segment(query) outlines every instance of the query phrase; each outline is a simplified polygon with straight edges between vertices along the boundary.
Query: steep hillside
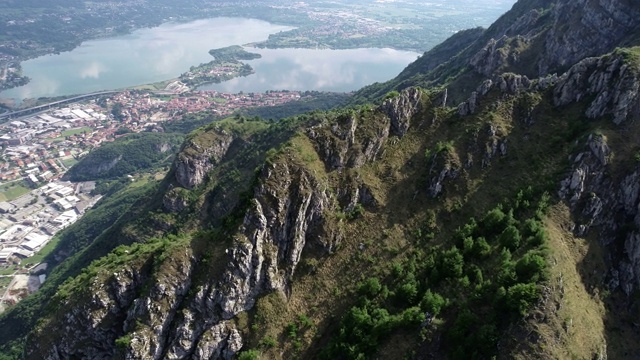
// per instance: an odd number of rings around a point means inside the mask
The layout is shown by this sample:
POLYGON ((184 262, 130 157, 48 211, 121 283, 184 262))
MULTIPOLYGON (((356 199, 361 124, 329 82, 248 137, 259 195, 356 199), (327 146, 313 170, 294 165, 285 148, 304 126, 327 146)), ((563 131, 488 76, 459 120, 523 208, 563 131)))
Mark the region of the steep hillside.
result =
POLYGON ((149 171, 160 166, 171 164, 172 157, 183 140, 183 136, 179 134, 149 133, 127 134, 111 143, 105 144, 94 150, 68 171, 66 177, 72 181, 85 181, 116 178, 139 171, 149 171))
POLYGON ((393 89, 401 89, 411 86, 435 86, 449 84, 449 105, 456 104, 483 81, 507 72, 512 72, 535 78, 555 73, 561 73, 577 62, 587 57, 600 55, 613 51, 618 45, 626 47, 640 45, 640 9, 634 2, 626 0, 581 0, 577 1, 555 0, 518 1, 513 8, 486 30, 469 30, 460 32, 428 52, 408 67, 396 78, 384 84, 374 84, 359 91, 355 97, 371 100, 393 89))
POLYGON ((2 341, 16 346, 27 359, 182 359, 362 359, 366 358, 455 359, 567 359, 635 359, 640 351, 636 322, 640 281, 640 47, 622 47, 637 42, 640 6, 626 0, 598 1, 539 0, 519 2, 489 29, 464 31, 422 57, 394 81, 364 89, 360 97, 383 95, 373 103, 329 112, 316 112, 271 123, 242 117, 214 122, 189 134, 175 159, 170 173, 142 206, 135 206, 74 261, 87 265, 81 272, 68 270, 66 282, 48 292, 34 316, 17 309, 0 318, 0 329, 27 317, 30 333, 1 331, 2 341), (408 86, 417 81, 426 88, 408 86))
MULTIPOLYGON (((245 357, 262 353, 268 358, 388 357, 399 354, 421 357, 483 358, 493 356, 590 358, 615 353, 606 344, 625 341, 607 326, 629 327, 606 309, 602 292, 631 291, 637 286, 632 252, 618 250, 616 239, 584 244, 590 226, 600 226, 604 234, 611 233, 596 216, 615 216, 613 211, 629 201, 629 211, 637 211, 638 195, 627 186, 637 166, 633 151, 608 145, 605 139, 621 136, 620 126, 632 127, 637 117, 639 72, 635 48, 580 62, 559 78, 528 81, 510 73, 484 85, 458 109, 444 107, 444 93, 410 89, 388 99, 378 106, 303 117, 281 125, 223 122, 191 135, 176 159, 169 184, 161 191, 163 212, 152 212, 146 226, 159 226, 176 235, 165 235, 116 249, 61 286, 27 343, 27 358, 81 357, 188 358, 232 358, 242 350, 245 357), (266 152, 266 163, 253 171, 267 148, 254 141, 263 138, 280 147, 266 152), (584 201, 590 185, 620 188, 620 196, 596 187, 584 201), (572 309, 574 302, 591 311, 585 313, 572 309), (597 262, 580 264, 595 255, 597 262), (576 326, 589 326, 589 333, 576 326)), ((616 227, 617 217, 603 222, 616 227)))

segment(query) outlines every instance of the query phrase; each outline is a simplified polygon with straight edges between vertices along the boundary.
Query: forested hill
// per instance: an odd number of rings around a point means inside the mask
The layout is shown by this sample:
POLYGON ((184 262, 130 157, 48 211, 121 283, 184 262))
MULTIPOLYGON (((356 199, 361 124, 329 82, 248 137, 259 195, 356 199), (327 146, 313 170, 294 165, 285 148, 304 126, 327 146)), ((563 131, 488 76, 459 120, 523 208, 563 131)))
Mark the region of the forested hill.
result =
POLYGON ((640 278, 640 166, 640 47, 637 48, 640 5, 628 1, 522 0, 488 29, 464 31, 424 55, 393 81, 361 90, 361 105, 325 112, 318 111, 273 122, 241 117, 213 122, 187 135, 165 179, 130 193, 122 213, 108 226, 82 250, 54 270, 37 300, 26 300, 0 318, 0 338, 13 358, 42 359, 74 358, 225 359, 388 359, 492 359, 633 359, 640 351, 636 324, 640 278))
POLYGON ((74 182, 107 179, 114 179, 129 174, 134 174, 138 172, 146 172, 164 166, 169 166, 173 160, 173 156, 179 147, 184 138, 182 134, 148 133, 143 132, 136 134, 127 134, 111 143, 104 144, 91 152, 67 172, 65 177, 74 182))

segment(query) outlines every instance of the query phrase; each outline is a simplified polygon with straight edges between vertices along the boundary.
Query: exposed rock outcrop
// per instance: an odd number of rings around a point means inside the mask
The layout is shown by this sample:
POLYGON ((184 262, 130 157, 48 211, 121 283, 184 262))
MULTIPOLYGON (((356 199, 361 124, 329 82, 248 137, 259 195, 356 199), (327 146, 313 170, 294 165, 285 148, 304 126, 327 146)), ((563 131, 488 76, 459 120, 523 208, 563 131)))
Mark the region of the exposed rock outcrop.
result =
POLYGON ((205 136, 199 136, 191 140, 182 148, 175 161, 175 178, 178 184, 187 189, 192 189, 204 182, 207 174, 224 156, 229 148, 234 139, 232 135, 221 129, 217 129, 214 131, 207 132, 205 136))
POLYGON ((557 1, 552 11, 553 23, 545 37, 544 55, 540 57, 538 65, 540 75, 564 69, 589 56, 597 56, 611 51, 634 29, 640 24, 640 8, 633 1, 619 0, 577 0, 573 1, 557 1))
POLYGON ((456 179, 460 174, 462 167, 456 157, 452 156, 453 149, 446 149, 432 155, 431 164, 429 171, 429 176, 427 192, 433 199, 439 196, 443 193, 446 182, 456 179))
POLYGON ((619 52, 599 58, 588 58, 575 65, 558 79, 554 92, 554 102, 556 106, 562 106, 588 98, 594 97, 584 115, 590 118, 596 118, 608 115, 612 115, 614 123, 619 124, 627 120, 633 120, 640 117, 640 72, 637 67, 624 59, 624 55, 619 52))
POLYGON ((476 72, 490 78, 495 74, 500 72, 511 63, 518 61, 518 49, 525 46, 528 40, 520 35, 510 38, 505 35, 499 39, 490 39, 483 49, 477 53, 470 60, 470 64, 476 72))
POLYGON ((496 86, 504 93, 516 94, 521 91, 525 91, 530 89, 532 82, 524 75, 515 74, 511 73, 507 73, 499 76, 496 82, 496 86))
POLYGON ((584 236, 589 233, 596 232, 600 242, 609 252, 609 264, 608 285, 611 290, 620 289, 629 296, 640 287, 640 232, 636 229, 640 229, 640 168, 637 167, 622 177, 613 177, 609 171, 609 158, 611 151, 605 137, 601 135, 591 135, 585 145, 583 150, 575 156, 571 170, 561 184, 560 197, 567 200, 574 214, 575 227, 574 231, 577 235, 584 236))
POLYGON ((318 153, 325 164, 330 169, 340 169, 346 167, 357 168, 374 159, 380 154, 390 134, 401 137, 410 129, 412 117, 421 110, 421 104, 422 94, 420 89, 410 88, 403 91, 397 96, 387 100, 375 111, 383 115, 384 119, 373 122, 359 123, 358 113, 353 112, 342 116, 332 124, 321 124, 308 130, 307 135, 313 142, 318 153))
MULTIPOLYGON (((380 108, 390 119, 391 123, 391 134, 401 137, 405 135, 409 128, 411 118, 420 110, 422 91, 416 88, 411 88, 404 91, 398 96, 384 101, 380 108)), ((444 101, 446 104, 446 95, 444 101)))
POLYGON ((124 155, 118 155, 112 159, 104 161, 98 163, 93 166, 86 166, 84 170, 88 174, 92 176, 98 176, 107 172, 115 167, 122 159, 124 155))
MULTIPOLYGON (((194 271, 205 265, 186 248, 180 256, 175 252, 152 266, 153 257, 143 264, 125 264, 123 269, 113 274, 106 286, 95 283, 90 290, 92 300, 78 308, 66 309, 66 316, 56 322, 63 330, 54 336, 51 343, 40 343, 30 348, 26 358, 57 359, 75 357, 98 359, 111 359, 119 351, 131 359, 232 359, 243 345, 242 335, 228 320, 241 312, 252 308, 258 296, 271 291, 287 292, 304 248, 309 246, 325 252, 332 251, 341 237, 325 225, 327 211, 335 206, 328 188, 320 183, 308 170, 289 159, 283 158, 264 167, 254 191, 254 197, 226 252, 224 269, 219 276, 193 286, 194 271), (126 334, 128 341, 122 341, 119 350, 112 345, 126 334), (155 276, 151 279, 150 271, 153 267, 155 276)), ((182 207, 179 200, 170 201, 170 207, 182 207)))
POLYGON ((184 192, 182 188, 175 188, 170 190, 164 195, 163 200, 163 206, 166 211, 171 212, 178 212, 182 211, 187 208, 188 204, 187 196, 184 192))
POLYGON ((459 105, 457 109, 460 116, 467 116, 475 113, 476 109, 478 105, 478 94, 475 90, 466 101, 460 104, 459 105))
POLYGON ((610 52, 640 25, 640 10, 634 3, 623 0, 593 0, 559 1, 544 1, 534 5, 545 6, 546 10, 534 8, 527 11, 517 18, 504 18, 486 32, 493 38, 482 44, 480 50, 470 57, 469 63, 477 73, 490 78, 502 72, 528 65, 523 62, 534 62, 537 73, 527 74, 531 76, 544 76, 550 73, 564 71, 570 66, 587 57, 598 56, 610 52), (535 46, 535 50, 528 49, 535 46))

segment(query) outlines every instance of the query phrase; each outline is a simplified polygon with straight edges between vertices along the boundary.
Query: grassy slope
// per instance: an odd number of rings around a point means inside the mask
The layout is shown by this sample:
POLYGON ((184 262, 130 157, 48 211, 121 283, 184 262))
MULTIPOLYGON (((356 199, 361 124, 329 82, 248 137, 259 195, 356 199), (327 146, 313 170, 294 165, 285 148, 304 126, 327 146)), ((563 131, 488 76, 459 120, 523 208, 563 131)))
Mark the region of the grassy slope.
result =
MULTIPOLYGON (((420 116, 417 127, 397 143, 387 146, 381 159, 345 175, 335 172, 324 175, 329 178, 333 187, 338 187, 345 177, 361 178, 381 205, 376 209, 368 209, 362 218, 343 224, 344 239, 338 252, 330 257, 317 258, 307 255, 288 299, 276 294, 269 295, 260 301, 254 312, 238 319, 250 338, 249 347, 255 347, 264 352, 264 358, 311 358, 326 344, 331 333, 335 333, 340 316, 353 304, 357 282, 371 276, 383 276, 388 273, 390 264, 403 259, 414 250, 425 246, 415 237, 415 230, 434 215, 437 226, 436 237, 430 246, 449 241, 454 229, 473 216, 477 217, 505 199, 512 198, 519 189, 529 185, 554 187, 562 170, 566 165, 566 157, 573 149, 567 139, 585 133, 582 124, 574 124, 583 110, 581 107, 568 108, 558 114, 551 110, 545 95, 503 101, 497 109, 485 109, 475 116, 462 119, 452 113, 440 114, 441 121, 431 124, 433 113, 429 110, 420 116), (503 135, 509 137, 509 154, 503 158, 496 158, 489 169, 479 171, 478 166, 446 186, 445 195, 437 199, 430 199, 426 192, 426 174, 430 164, 424 156, 425 150, 435 148, 438 141, 452 140, 454 149, 453 158, 463 158, 475 134, 486 131, 488 124, 493 124, 503 135), (539 122, 531 127, 524 126, 517 117, 519 103, 538 102, 539 122), (314 325, 303 328, 299 337, 295 340, 286 336, 286 327, 292 323, 299 323, 301 315, 309 317, 314 325), (277 344, 271 351, 265 345, 265 339, 275 339, 277 344), (547 143, 546 151, 540 152, 540 143, 547 143)), ((400 331, 383 343, 378 354, 380 358, 406 353, 416 348, 419 342, 414 331, 400 331)), ((601 308, 580 290, 565 296, 593 309, 595 316, 584 319, 583 323, 600 322, 601 327, 592 327, 595 336, 580 334, 568 344, 578 343, 584 337, 602 339, 601 308)), ((554 254, 559 244, 553 232, 549 244, 554 254)), ((571 285, 580 284, 573 269, 571 285)), ((547 220, 549 229, 555 224, 551 215, 547 220)), ((299 141, 304 148, 309 148, 303 137, 299 141)), ((554 275, 565 269, 551 268, 554 275)), ((574 315, 561 313, 561 317, 574 315)), ((499 98, 498 93, 489 96, 499 98)))
MULTIPOLYGON (((547 94, 524 95, 505 99, 499 92, 492 92, 482 101, 483 106, 477 115, 461 118, 453 110, 433 109, 428 106, 414 121, 412 129, 403 139, 389 141, 381 158, 358 169, 347 169, 341 172, 327 171, 308 138, 302 133, 292 137, 298 124, 318 122, 318 115, 269 126, 262 122, 246 122, 239 124, 230 119, 213 125, 235 133, 249 145, 238 147, 232 157, 214 170, 208 183, 194 192, 193 210, 200 209, 195 213, 172 215, 155 213, 156 220, 185 224, 180 229, 196 231, 210 214, 218 196, 228 199, 228 203, 240 204, 240 193, 250 185, 254 167, 260 164, 267 149, 289 140, 285 147, 294 151, 277 152, 272 161, 294 161, 310 169, 333 189, 339 189, 359 178, 371 191, 379 206, 366 208, 363 216, 355 220, 341 222, 343 240, 335 254, 328 256, 306 252, 288 298, 276 293, 264 296, 253 311, 238 316, 237 323, 249 340, 246 348, 258 348, 269 358, 313 358, 328 342, 337 329, 342 315, 353 305, 358 282, 372 276, 381 277, 391 287, 394 280, 389 277, 392 263, 407 261, 407 256, 418 250, 427 250, 439 244, 449 244, 456 228, 508 199, 513 198, 519 189, 532 185, 540 190, 553 189, 566 165, 566 158, 573 150, 573 143, 566 141, 587 134, 586 125, 579 121, 583 106, 573 106, 560 111, 552 110, 547 94), (470 154, 474 157, 475 166, 446 184, 444 194, 436 199, 429 198, 426 181, 435 175, 429 171, 432 159, 424 156, 427 150, 434 151, 444 141, 451 142, 451 149, 445 159, 451 164, 462 164, 470 154), (499 137, 508 139, 509 149, 506 157, 495 156, 488 168, 481 170, 480 163, 485 144, 489 140, 486 134, 489 124, 495 128, 499 137), (532 126, 524 125, 519 117, 523 109, 532 105, 538 121, 532 126), (425 223, 431 223, 436 237, 427 243, 415 234, 425 223), (287 337, 285 329, 293 323, 300 327, 295 338, 287 337), (269 350, 264 341, 275 340, 275 347, 269 350), (499 106, 490 105, 497 99, 502 99, 499 106), (544 153, 539 151, 541 143, 546 144, 544 153), (180 216, 187 216, 185 222, 178 221, 180 216)), ((379 356, 385 357, 394 354, 408 354, 415 350, 429 352, 415 331, 401 330, 384 339, 378 348, 379 356)), ((569 301, 581 301, 598 313, 598 303, 589 301, 580 290, 565 295, 569 301)), ((553 254, 560 245, 553 229, 555 222, 551 214, 548 226, 553 254)), ((580 342, 585 337, 596 340, 601 333, 594 325, 594 335, 582 334, 567 337, 568 341, 580 342)), ((209 135, 206 128, 193 133, 190 138, 197 143, 206 143, 209 135)), ((557 318, 576 317, 576 322, 597 323, 597 317, 582 318, 568 311, 557 318)), ((454 313, 437 320, 442 333, 452 324, 454 313)), ((365 129, 368 122, 376 122, 376 116, 365 115, 360 122, 365 129)), ((133 235, 144 229, 129 226, 133 235)), ((65 291, 73 294, 76 290, 70 284, 65 291)), ((225 222, 212 221, 215 227, 225 222)), ((554 332, 559 324, 549 326, 554 332)), ((576 277, 566 276, 577 284, 576 277)), ((112 261, 120 262, 117 257, 110 257, 112 261)), ((437 351, 451 351, 445 347, 437 351)))
MULTIPOLYGON (((461 118, 453 110, 433 109, 428 106, 414 120, 412 130, 402 139, 392 138, 379 159, 358 169, 328 171, 320 161, 309 139, 302 133, 293 136, 300 125, 336 120, 331 115, 321 114, 289 120, 273 125, 257 122, 238 123, 228 120, 214 125, 236 134, 244 145, 233 147, 227 161, 213 171, 208 183, 194 192, 192 213, 173 215, 153 214, 163 220, 178 222, 180 216, 187 216, 183 230, 196 232, 203 224, 225 226, 221 220, 203 220, 216 211, 217 196, 228 199, 229 208, 241 208, 241 193, 250 186, 256 166, 262 163, 268 149, 288 141, 283 147, 292 151, 276 152, 271 161, 293 161, 307 167, 332 188, 339 189, 359 178, 371 191, 379 205, 367 208, 359 219, 341 222, 343 240, 336 254, 328 256, 306 252, 288 298, 280 294, 269 294, 260 299, 254 311, 236 317, 237 324, 248 338, 247 348, 259 348, 266 358, 311 358, 326 345, 344 313, 353 305, 357 283, 371 276, 381 277, 391 288, 394 280, 389 278, 391 263, 405 261, 410 253, 449 242, 456 228, 508 199, 512 199, 520 189, 529 186, 554 192, 568 165, 567 156, 575 151, 576 139, 582 139, 597 129, 611 139, 623 136, 605 120, 586 122, 583 115, 586 106, 579 104, 560 109, 552 108, 549 93, 536 93, 507 97, 495 90, 482 99, 477 115, 461 118), (424 154, 440 147, 442 142, 450 142, 451 149, 444 160, 451 164, 463 164, 471 154, 475 165, 457 178, 446 183, 444 194, 434 200, 427 195, 428 180, 435 174, 429 170, 433 161, 424 154), (486 132, 491 124, 500 140, 508 139, 508 153, 504 158, 496 154, 488 168, 480 168, 483 152, 490 139, 486 132), (435 237, 426 245, 415 232, 428 222, 435 230, 435 237), (533 108, 534 125, 526 125, 523 121, 525 109, 533 108), (293 322, 299 327, 295 338, 288 338, 286 329, 293 322)), ((611 334, 605 327, 620 320, 603 310, 603 302, 593 289, 602 287, 601 278, 590 279, 588 274, 603 270, 603 265, 598 248, 572 236, 568 229, 569 216, 566 209, 559 204, 553 206, 545 218, 547 232, 551 275, 547 286, 552 289, 552 300, 562 305, 557 312, 541 304, 533 313, 540 312, 550 320, 543 324, 531 321, 535 316, 516 322, 511 331, 503 335, 516 356, 587 357, 602 351, 603 337, 614 344, 625 343, 626 327, 622 327, 621 335, 611 334), (531 342, 533 350, 519 347, 529 330, 536 330, 545 341, 531 342), (562 273, 564 295, 559 297, 559 278, 562 273)), ((400 330, 383 340, 378 349, 379 358, 409 353, 413 350, 429 352, 415 332, 400 330)), ((631 148, 616 148, 615 163, 626 167, 634 154, 631 148)), ((208 135, 206 128, 191 134, 193 141, 206 143, 208 135)), ((130 224, 125 228, 132 237, 146 229, 130 224)), ((360 120, 363 127, 377 119, 368 113, 360 120)), ((444 317, 437 322, 446 329, 451 320, 444 317)), ((105 265, 122 260, 112 256, 105 265)))

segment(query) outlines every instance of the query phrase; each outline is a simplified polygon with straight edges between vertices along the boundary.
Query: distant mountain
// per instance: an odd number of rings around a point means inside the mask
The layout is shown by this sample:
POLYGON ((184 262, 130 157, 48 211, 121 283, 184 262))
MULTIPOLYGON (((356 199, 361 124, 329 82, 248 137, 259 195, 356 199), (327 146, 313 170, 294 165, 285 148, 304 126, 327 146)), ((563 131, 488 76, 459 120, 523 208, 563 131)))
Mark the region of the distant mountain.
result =
POLYGON ((137 202, 83 250, 52 271, 48 288, 0 317, 0 338, 8 351, 28 359, 183 359, 279 359, 302 358, 338 359, 393 358, 428 359, 530 359, 634 359, 640 351, 635 319, 640 281, 640 46, 640 4, 626 0, 520 1, 489 28, 463 31, 426 53, 391 82, 369 86, 358 93, 359 106, 292 117, 272 123, 241 118, 214 122, 189 134, 164 181, 136 196, 137 202))
POLYGON ((426 53, 408 67, 396 78, 385 84, 377 84, 363 89, 355 95, 372 99, 394 89, 401 89, 411 86, 436 86, 447 84, 454 96, 448 100, 453 104, 484 80, 510 71, 533 78, 555 73, 560 74, 577 62, 587 57, 601 55, 612 51, 617 47, 640 46, 639 23, 640 9, 634 3, 626 1, 579 1, 535 0, 517 2, 512 9, 501 17, 488 30, 478 29, 462 31, 426 53))

